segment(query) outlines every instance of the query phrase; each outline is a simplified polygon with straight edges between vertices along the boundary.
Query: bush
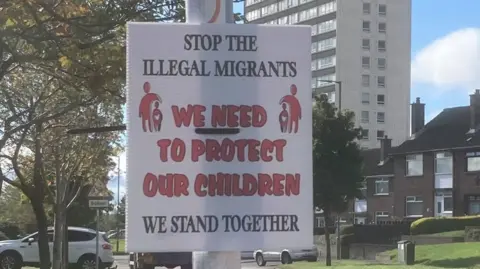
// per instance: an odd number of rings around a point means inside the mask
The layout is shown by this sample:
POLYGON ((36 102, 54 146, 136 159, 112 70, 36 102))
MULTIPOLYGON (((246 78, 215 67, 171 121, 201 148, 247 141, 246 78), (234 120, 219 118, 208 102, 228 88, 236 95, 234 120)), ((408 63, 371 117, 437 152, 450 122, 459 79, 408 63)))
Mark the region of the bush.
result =
POLYGON ((471 229, 469 230, 468 230, 465 236, 467 238, 465 238, 467 242, 479 242, 480 240, 480 229, 471 229))
POLYGON ((1 232, 8 238, 14 238, 16 239, 21 232, 19 227, 14 224, 10 223, 0 223, 0 232, 1 232))
POLYGON ((6 240, 10 240, 9 239, 4 233, 0 231, 0 241, 6 240))
POLYGON ((466 226, 480 226, 480 216, 466 216, 462 217, 435 217, 423 218, 415 221, 411 224, 410 231, 412 235, 441 233, 445 232, 461 230, 464 230, 466 226))

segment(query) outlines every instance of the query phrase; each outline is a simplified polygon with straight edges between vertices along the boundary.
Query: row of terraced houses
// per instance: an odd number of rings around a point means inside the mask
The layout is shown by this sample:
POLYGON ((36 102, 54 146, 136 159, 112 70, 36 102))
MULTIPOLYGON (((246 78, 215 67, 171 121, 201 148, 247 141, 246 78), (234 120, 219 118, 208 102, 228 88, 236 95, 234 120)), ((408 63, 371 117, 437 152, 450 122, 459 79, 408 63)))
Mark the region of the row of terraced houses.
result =
POLYGON ((365 168, 366 182, 363 187, 364 199, 356 200, 352 203, 352 210, 343 216, 358 224, 363 224, 432 216, 459 216, 480 214, 480 90, 476 90, 470 97, 470 105, 445 109, 425 125, 425 104, 421 103, 419 97, 411 106, 411 127, 412 133, 410 138, 396 147, 392 147, 391 139, 387 137, 381 138, 380 148, 363 150, 365 168))

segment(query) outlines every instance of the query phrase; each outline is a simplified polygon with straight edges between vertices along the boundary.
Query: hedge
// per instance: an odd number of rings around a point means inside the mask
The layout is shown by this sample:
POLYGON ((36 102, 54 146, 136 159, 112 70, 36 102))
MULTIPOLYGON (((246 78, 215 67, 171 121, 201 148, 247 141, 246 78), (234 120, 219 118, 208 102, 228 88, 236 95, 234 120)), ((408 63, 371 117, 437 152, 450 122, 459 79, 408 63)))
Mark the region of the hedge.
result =
POLYGON ((415 221, 411 224, 410 231, 412 235, 427 234, 432 234, 460 230, 464 230, 466 226, 480 226, 480 216, 465 216, 461 217, 434 217, 422 218, 415 221))
POLYGON ((9 238, 17 239, 18 235, 22 233, 21 232, 20 228, 16 225, 12 223, 4 222, 6 223, 0 223, 0 231, 9 238))
POLYGON ((9 240, 9 238, 5 235, 6 234, 0 231, 0 241, 7 240, 9 240))

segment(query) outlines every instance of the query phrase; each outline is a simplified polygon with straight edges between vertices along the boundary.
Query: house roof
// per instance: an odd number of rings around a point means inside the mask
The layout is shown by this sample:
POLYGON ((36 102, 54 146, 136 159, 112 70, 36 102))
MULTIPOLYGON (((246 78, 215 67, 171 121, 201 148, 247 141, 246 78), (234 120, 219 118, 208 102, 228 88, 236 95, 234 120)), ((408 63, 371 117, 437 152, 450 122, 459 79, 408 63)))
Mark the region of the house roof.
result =
POLYGON ((480 137, 478 131, 472 134, 468 133, 470 129, 470 107, 468 106, 449 108, 445 109, 427 124, 417 133, 411 139, 407 140, 390 153, 393 155, 437 150, 467 147, 480 147, 480 137))
POLYGON ((372 149, 362 150, 361 154, 363 158, 364 166, 364 176, 388 175, 392 175, 394 171, 393 162, 391 158, 384 159, 381 163, 380 156, 380 148, 375 148, 377 149, 372 149))

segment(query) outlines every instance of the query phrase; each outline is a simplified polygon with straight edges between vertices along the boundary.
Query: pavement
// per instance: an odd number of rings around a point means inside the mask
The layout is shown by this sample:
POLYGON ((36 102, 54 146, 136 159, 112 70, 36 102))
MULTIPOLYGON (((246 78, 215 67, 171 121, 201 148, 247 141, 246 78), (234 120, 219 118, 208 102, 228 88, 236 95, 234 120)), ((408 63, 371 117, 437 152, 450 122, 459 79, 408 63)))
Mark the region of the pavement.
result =
MULTIPOLYGON (((277 267, 281 264, 279 263, 269 263, 264 267, 258 267, 253 259, 251 260, 242 260, 242 269, 248 269, 269 268, 279 268, 277 267)), ((118 255, 120 256, 115 256, 115 261, 118 266, 118 268, 116 269, 129 269, 129 256, 127 255, 118 255)), ((165 267, 158 267, 155 269, 163 268, 165 267)))

